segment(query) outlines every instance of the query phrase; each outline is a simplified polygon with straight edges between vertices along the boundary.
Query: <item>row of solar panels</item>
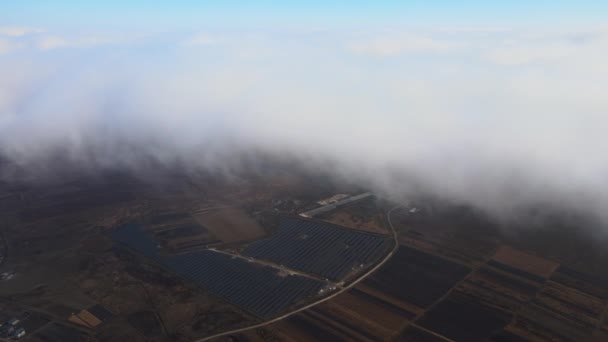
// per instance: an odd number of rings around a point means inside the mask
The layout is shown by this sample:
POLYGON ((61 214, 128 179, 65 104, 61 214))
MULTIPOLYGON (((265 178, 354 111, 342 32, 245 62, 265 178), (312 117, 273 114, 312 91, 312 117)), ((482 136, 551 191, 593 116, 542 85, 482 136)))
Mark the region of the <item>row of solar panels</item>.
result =
POLYGON ((285 218, 281 220, 278 233, 269 238, 254 242, 241 253, 246 256, 266 260, 308 273, 315 274, 334 281, 340 281, 355 269, 368 265, 376 261, 391 250, 393 246, 392 240, 386 237, 347 229, 343 229, 327 223, 310 221, 294 218, 285 218))

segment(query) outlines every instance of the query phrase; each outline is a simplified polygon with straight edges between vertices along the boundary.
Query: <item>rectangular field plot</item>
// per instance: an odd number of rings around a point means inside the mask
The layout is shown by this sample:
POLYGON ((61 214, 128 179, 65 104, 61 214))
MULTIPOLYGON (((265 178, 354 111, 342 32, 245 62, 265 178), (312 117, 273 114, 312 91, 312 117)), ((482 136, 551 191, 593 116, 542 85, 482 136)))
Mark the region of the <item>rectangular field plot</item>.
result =
POLYGON ((294 218, 283 218, 280 223, 279 231, 271 237, 253 243, 241 253, 247 256, 266 260, 308 273, 315 274, 334 281, 341 280, 358 269, 363 268, 379 260, 393 248, 393 239, 377 235, 345 229, 328 223, 316 222, 294 218))
POLYGON ((494 332, 499 331, 507 325, 511 319, 510 315, 501 311, 496 310, 485 305, 480 302, 474 297, 455 292, 453 292, 444 300, 434 307, 421 318, 418 324, 423 327, 455 341, 483 341, 490 337, 494 332))
POLYGON ((311 315, 306 311, 277 322, 273 325, 288 337, 288 341, 334 341, 341 342, 352 341, 354 340, 352 336, 345 335, 341 332, 326 322, 321 318, 311 315))
POLYGON ((210 211, 206 211, 195 215, 195 219, 221 241, 226 243, 230 243, 246 241, 252 241, 264 237, 265 233, 264 229, 252 218, 243 211, 236 208, 223 208, 210 211))
POLYGON ((209 250, 196 251, 175 255, 160 255, 156 242, 136 225, 127 225, 113 232, 112 237, 122 243, 187 279, 218 296, 259 317, 267 318, 278 314, 295 303, 307 297, 317 295, 319 290, 327 284, 317 280, 295 275, 281 275, 274 269, 270 267, 257 265, 240 258, 234 257, 209 250))
POLYGON ((526 279, 515 276, 510 273, 492 269, 488 267, 480 268, 464 282, 458 285, 458 290, 472 295, 493 305, 506 311, 516 311, 525 303, 531 300, 540 289, 540 284, 526 279))
POLYGON ((522 336, 514 332, 507 330, 509 329, 505 329, 503 330, 495 333, 489 340, 489 341, 496 342, 528 342, 529 340, 522 336))
POLYGON ((398 252, 379 270, 366 279, 363 284, 397 299, 405 301, 422 308, 426 308, 443 295, 453 286, 470 272, 469 268, 442 258, 401 245, 398 252))
POLYGON ((415 326, 408 326, 403 332, 394 339, 395 342, 448 342, 451 341, 447 339, 438 334, 425 331, 415 326))
POLYGON ((53 342, 82 342, 89 341, 90 337, 82 332, 73 328, 58 324, 54 323, 38 331, 31 336, 27 339, 28 341, 53 342))
POLYGON ((551 341, 590 341, 590 338, 594 331, 594 326, 574 320, 550 309, 539 306, 535 304, 530 304, 519 311, 517 317, 510 328, 524 336, 535 336, 534 340, 551 341))
POLYGON ((379 341, 387 341, 400 331, 407 322, 415 317, 412 313, 408 312, 393 304, 354 289, 345 293, 341 294, 330 301, 320 304, 306 311, 312 312, 325 317, 324 321, 341 328, 346 331, 354 331, 356 336, 355 340, 364 339, 379 341))
POLYGON ((537 281, 541 282, 550 277, 551 275, 559 265, 555 262, 536 256, 505 246, 501 246, 493 257, 489 264, 494 267, 537 281))
POLYGON ((579 272, 571 268, 562 265, 552 274, 551 280, 561 284, 602 299, 608 299, 608 281, 595 276, 579 272))
POLYGON ((534 303, 539 306, 557 313, 562 316, 578 322, 594 326, 596 325, 605 307, 605 303, 600 299, 583 293, 571 288, 555 283, 548 283, 542 290, 535 299, 534 303))

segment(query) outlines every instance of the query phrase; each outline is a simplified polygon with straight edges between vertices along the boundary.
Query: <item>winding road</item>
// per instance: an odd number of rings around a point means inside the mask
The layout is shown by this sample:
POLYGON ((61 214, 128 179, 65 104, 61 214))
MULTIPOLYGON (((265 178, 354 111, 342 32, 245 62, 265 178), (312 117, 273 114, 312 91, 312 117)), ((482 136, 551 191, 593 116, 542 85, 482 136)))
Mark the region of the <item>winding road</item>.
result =
POLYGON ((398 251, 399 247, 398 235, 391 221, 391 214, 396 210, 402 207, 402 205, 397 205, 389 210, 387 213, 387 221, 395 244, 393 248, 378 264, 354 281, 348 285, 328 296, 320 299, 303 307, 297 308, 271 320, 245 327, 231 330, 196 340, 194 342, 202 342, 237 333, 266 326, 284 319, 334 298, 339 295, 351 289, 384 265, 398 251))

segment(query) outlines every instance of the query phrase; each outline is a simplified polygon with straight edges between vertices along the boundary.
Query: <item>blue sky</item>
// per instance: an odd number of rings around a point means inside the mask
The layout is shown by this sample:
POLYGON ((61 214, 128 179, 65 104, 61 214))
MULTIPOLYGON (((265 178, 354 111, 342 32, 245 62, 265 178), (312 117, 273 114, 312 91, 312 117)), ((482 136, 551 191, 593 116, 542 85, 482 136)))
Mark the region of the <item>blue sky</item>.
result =
POLYGON ((359 1, 355 0, 321 1, 291 1, 247 0, 197 1, 192 0, 170 1, 139 0, 123 1, 110 0, 98 2, 70 0, 21 0, 17 1, 3 1, 0 5, 0 24, 43 26, 49 28, 66 28, 97 29, 118 28, 166 30, 179 29, 197 29, 203 27, 234 28, 264 26, 353 26, 373 24, 378 25, 439 25, 512 24, 516 23, 539 24, 550 22, 601 22, 608 13, 608 2, 595 0, 568 1, 564 0, 535 0, 487 1, 473 0, 457 1, 449 0, 359 1))

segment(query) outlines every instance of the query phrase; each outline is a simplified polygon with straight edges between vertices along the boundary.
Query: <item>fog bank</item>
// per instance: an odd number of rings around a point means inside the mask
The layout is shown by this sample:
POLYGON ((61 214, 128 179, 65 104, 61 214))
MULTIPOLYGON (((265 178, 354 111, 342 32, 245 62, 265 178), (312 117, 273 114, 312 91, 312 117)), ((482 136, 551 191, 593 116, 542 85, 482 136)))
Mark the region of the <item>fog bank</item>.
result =
POLYGON ((17 165, 27 174, 2 171, 2 178, 20 177, 35 179, 57 167, 145 171, 149 161, 195 170, 231 173, 242 167, 241 158, 261 154, 298 160, 305 167, 350 180, 390 197, 402 198, 413 192, 422 192, 478 208, 505 219, 523 209, 546 205, 566 210, 578 210, 608 222, 608 153, 603 147, 604 130, 608 127, 608 62, 608 32, 605 28, 555 29, 456 29, 445 30, 399 29, 354 32, 324 31, 182 32, 140 36, 69 36, 41 30, 0 30, 0 155, 11 164, 17 165))

